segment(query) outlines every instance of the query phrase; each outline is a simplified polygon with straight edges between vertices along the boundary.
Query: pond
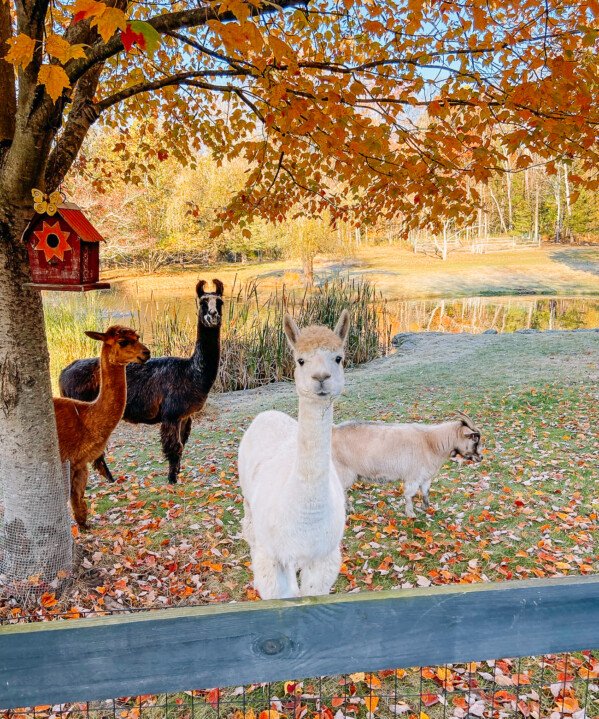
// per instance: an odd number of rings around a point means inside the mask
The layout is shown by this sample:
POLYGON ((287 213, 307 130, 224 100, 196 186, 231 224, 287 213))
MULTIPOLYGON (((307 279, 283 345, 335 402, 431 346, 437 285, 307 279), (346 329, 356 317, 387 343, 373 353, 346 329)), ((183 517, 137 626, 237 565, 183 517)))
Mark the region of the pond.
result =
POLYGON ((525 329, 550 330, 565 330, 599 328, 599 297, 544 297, 520 296, 472 297, 457 299, 416 300, 389 303, 394 332, 408 332, 431 331, 479 333, 492 328, 502 333, 525 329))

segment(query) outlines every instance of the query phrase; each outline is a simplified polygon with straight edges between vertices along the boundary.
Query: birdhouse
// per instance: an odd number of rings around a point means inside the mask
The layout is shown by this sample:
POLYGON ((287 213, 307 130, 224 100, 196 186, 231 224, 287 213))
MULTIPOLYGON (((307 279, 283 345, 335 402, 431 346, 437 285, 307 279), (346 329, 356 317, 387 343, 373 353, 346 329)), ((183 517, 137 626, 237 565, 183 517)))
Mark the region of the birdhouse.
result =
POLYGON ((32 280, 31 285, 39 289, 70 291, 84 291, 110 288, 108 283, 99 282, 99 256, 100 244, 104 241, 102 237, 85 216, 80 208, 72 203, 63 203, 55 207, 49 207, 51 211, 39 212, 33 217, 23 236, 23 241, 27 243, 32 280))

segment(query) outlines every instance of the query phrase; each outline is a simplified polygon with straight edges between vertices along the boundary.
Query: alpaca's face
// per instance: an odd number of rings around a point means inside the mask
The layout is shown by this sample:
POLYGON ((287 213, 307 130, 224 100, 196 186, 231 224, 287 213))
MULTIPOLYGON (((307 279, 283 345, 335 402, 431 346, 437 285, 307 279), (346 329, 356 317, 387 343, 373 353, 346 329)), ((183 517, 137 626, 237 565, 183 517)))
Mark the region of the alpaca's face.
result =
POLYGON ((295 358, 295 369, 294 374, 297 393, 301 396, 326 400, 336 397, 342 392, 344 385, 344 373, 343 368, 344 352, 341 346, 336 350, 320 348, 307 352, 294 352, 295 358))
POLYGON ((144 364, 150 357, 150 351, 139 339, 139 335, 132 329, 118 325, 109 328, 105 333, 91 332, 84 333, 89 337, 101 341, 109 350, 108 358, 110 363, 116 365, 126 365, 130 363, 135 363, 144 364))
POLYGON ((345 356, 344 349, 349 330, 349 313, 344 309, 334 330, 321 326, 309 326, 300 331, 290 314, 285 316, 284 329, 287 339, 294 354, 295 364, 294 376, 298 394, 303 397, 328 401, 340 394, 344 386, 343 360, 345 356))
POLYGON ((223 283, 219 279, 214 279, 215 292, 205 292, 206 280, 200 280, 197 284, 196 289, 199 305, 199 318, 200 322, 204 327, 213 328, 220 326, 222 319, 222 314, 224 287, 223 283))
POLYGON ((201 322, 205 327, 212 328, 219 326, 222 319, 222 314, 223 300, 218 294, 205 294, 199 298, 199 314, 201 322))

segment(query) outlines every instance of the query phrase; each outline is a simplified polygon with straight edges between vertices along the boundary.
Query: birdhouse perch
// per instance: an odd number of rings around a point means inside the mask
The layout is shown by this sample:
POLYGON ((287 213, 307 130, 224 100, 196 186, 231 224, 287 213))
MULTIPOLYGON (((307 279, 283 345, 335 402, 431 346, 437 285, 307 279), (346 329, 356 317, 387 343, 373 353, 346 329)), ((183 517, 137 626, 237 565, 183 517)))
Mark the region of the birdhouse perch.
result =
POLYGON ((27 244, 32 281, 29 285, 41 289, 61 291, 85 291, 110 288, 110 284, 99 281, 99 256, 100 244, 104 239, 88 220, 78 206, 72 203, 62 203, 55 208, 53 213, 47 211, 35 214, 22 237, 27 244))

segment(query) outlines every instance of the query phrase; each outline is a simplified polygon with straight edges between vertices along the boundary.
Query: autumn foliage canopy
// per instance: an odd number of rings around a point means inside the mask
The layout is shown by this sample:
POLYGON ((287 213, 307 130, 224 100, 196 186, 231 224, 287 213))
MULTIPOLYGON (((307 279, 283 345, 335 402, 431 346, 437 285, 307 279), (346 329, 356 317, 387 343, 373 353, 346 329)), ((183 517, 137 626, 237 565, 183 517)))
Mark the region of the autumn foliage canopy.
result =
POLYGON ((2 113, 11 110, 17 122, 4 117, 0 163, 27 145, 19 136, 34 130, 42 157, 30 183, 51 192, 59 185, 78 155, 87 132, 97 120, 122 130, 121 152, 127 156, 127 128, 136 120, 147 137, 145 157, 130 157, 131 163, 143 163, 147 171, 169 155, 189 164, 195 153, 207 147, 218 160, 243 156, 248 162, 247 185, 224 211, 224 224, 245 223, 257 215, 279 221, 292 206, 308 212, 369 222, 402 214, 408 223, 433 221, 442 215, 459 218, 475 204, 481 185, 497 171, 522 170, 536 164, 570 163, 573 183, 597 188, 598 145, 597 0, 466 0, 462 2, 424 2, 420 0, 281 0, 277 3, 248 0, 155 3, 118 1, 0 0, 4 16, 0 68, 2 76, 19 80, 2 88, 2 113), (156 146, 151 137, 158 125, 169 140, 168 146, 156 146))

